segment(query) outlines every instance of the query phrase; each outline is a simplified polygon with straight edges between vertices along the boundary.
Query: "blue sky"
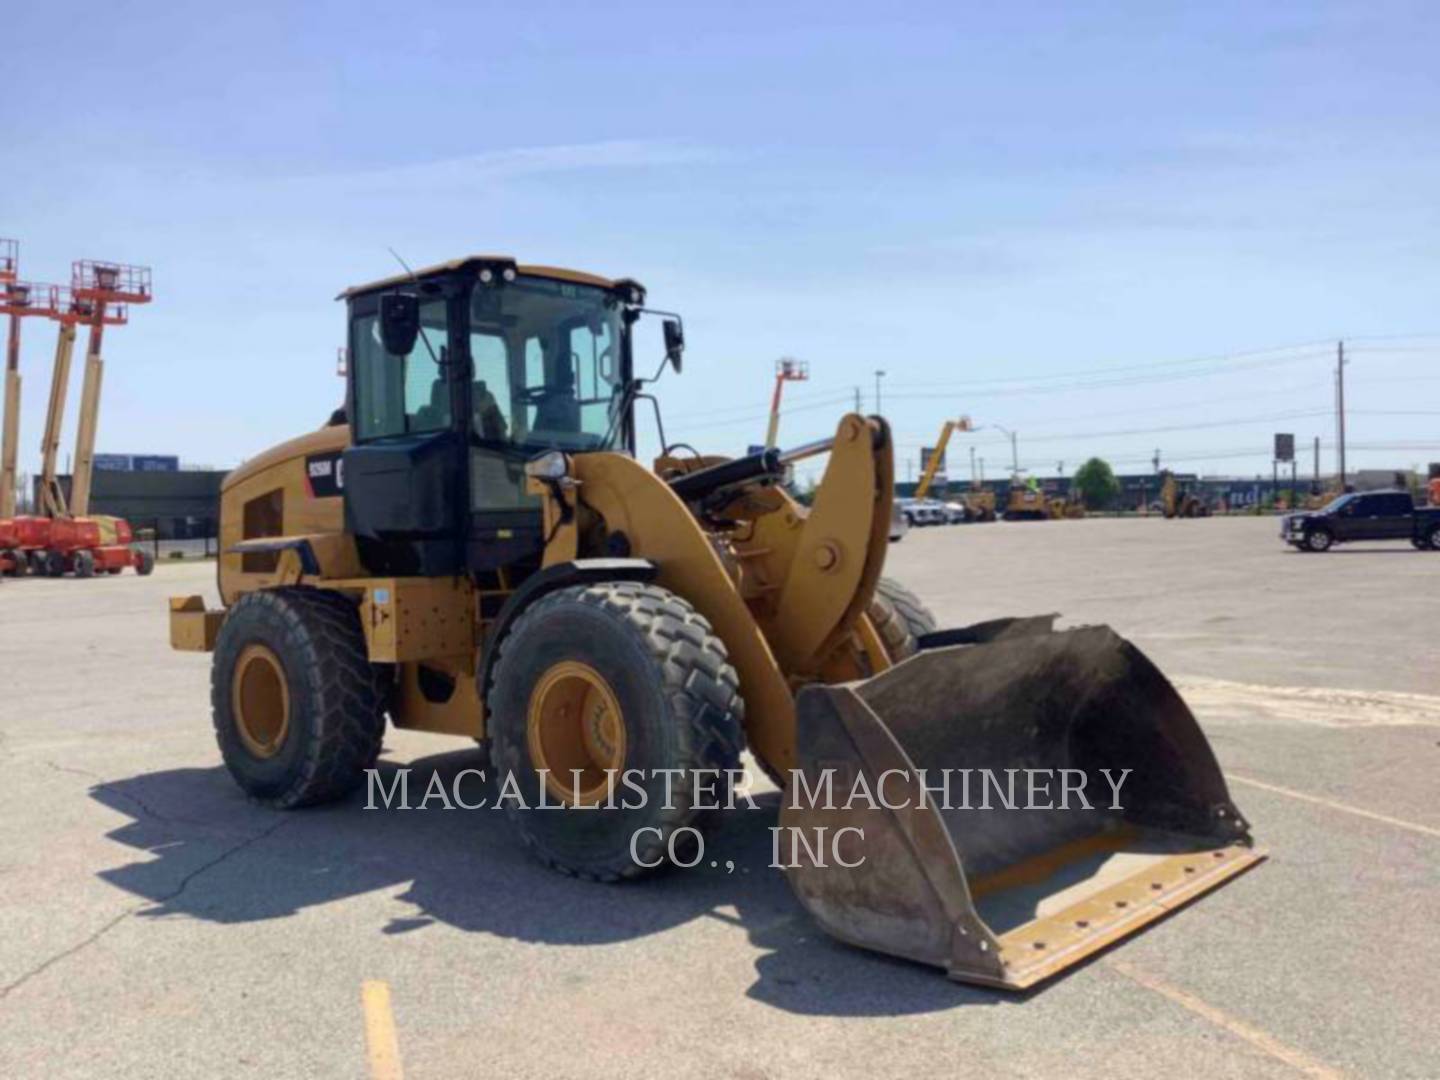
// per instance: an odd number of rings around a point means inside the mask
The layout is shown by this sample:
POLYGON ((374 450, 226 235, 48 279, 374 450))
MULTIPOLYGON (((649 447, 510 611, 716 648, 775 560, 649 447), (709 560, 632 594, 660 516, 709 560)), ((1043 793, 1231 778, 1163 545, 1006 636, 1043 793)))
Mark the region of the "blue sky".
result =
MULTIPOLYGON (((1350 338, 1351 467, 1440 461, 1440 142, 1440 9, 1425 3, 795 4, 262 4, 28 4, 6 15, 8 107, 0 117, 0 235, 20 238, 25 277, 63 279, 74 257, 151 264, 158 301, 108 338, 102 452, 178 452, 186 461, 226 466, 321 421, 342 395, 333 367, 344 328, 339 288, 393 272, 390 245, 416 265, 481 250, 642 279, 656 305, 687 314, 687 370, 660 385, 670 436, 727 452, 761 437, 775 358, 789 354, 809 361, 812 381, 795 387, 781 442, 825 435, 857 384, 873 409, 874 369, 886 369, 884 410, 896 429, 903 477, 947 414, 1018 430, 1021 462, 1042 473, 1097 452, 1134 471, 1155 450, 1185 470, 1268 475, 1271 431, 1330 439, 1334 339, 1350 338)), ((35 466, 53 332, 27 326, 22 468, 35 466)), ((993 428, 970 439, 996 476, 1010 451, 993 428)), ((951 475, 960 475, 969 440, 953 443, 951 475)))

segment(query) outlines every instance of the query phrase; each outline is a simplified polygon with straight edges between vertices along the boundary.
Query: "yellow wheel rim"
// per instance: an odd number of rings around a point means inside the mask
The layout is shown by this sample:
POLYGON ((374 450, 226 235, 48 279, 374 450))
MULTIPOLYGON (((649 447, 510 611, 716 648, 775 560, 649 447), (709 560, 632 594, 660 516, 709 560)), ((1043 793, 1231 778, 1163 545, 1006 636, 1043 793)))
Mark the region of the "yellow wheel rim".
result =
POLYGON ((548 668, 531 693, 527 715, 527 741, 531 759, 536 769, 545 770, 545 784, 553 797, 570 805, 590 805, 604 800, 625 763, 626 735, 623 716, 613 691, 603 677, 591 667, 577 661, 565 661, 548 668))
POLYGON ((232 708, 241 741, 249 752, 260 758, 272 758, 284 743, 288 733, 290 706, 287 685, 283 668, 274 652, 264 645, 250 644, 243 649, 237 662, 231 688, 232 708))

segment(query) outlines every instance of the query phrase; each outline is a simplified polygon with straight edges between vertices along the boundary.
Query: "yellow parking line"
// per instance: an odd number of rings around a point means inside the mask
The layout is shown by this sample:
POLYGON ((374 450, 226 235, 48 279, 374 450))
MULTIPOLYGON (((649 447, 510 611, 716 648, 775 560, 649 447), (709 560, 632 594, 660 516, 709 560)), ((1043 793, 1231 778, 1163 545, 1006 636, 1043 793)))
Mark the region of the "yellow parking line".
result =
POLYGON ((1125 961, 1113 958, 1107 961, 1107 966, 1139 985, 1160 995, 1203 1018, 1244 1041, 1269 1056, 1316 1080, 1340 1080, 1343 1074, 1314 1058, 1181 989, 1153 975, 1137 969, 1125 961))
POLYGON ((367 1055, 371 1080, 404 1080, 396 1032, 391 1008, 389 987, 385 981, 367 979, 362 986, 362 1002, 364 1014, 367 1055))
POLYGON ((1292 798, 1365 818, 1424 835, 1440 838, 1440 829, 1402 820, 1342 803, 1245 777, 1230 772, 1226 774, 1228 779, 1292 798))

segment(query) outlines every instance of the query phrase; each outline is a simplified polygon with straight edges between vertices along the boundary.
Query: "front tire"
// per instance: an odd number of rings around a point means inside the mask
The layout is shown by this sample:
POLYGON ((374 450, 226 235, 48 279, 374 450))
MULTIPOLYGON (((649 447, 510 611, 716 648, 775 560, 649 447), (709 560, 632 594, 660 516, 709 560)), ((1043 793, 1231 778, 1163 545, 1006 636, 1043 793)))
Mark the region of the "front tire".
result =
POLYGON ((212 711, 217 740, 225 764, 240 787, 256 801, 275 808, 286 809, 338 800, 356 789, 378 756, 384 729, 383 693, 380 675, 369 662, 363 630, 354 603, 337 593, 307 588, 284 588, 247 593, 230 609, 218 635, 212 669, 212 711))
POLYGON ((154 570, 154 558, 151 552, 144 549, 140 549, 135 552, 135 559, 134 564, 136 572, 139 576, 147 576, 154 570))
POLYGON ((73 568, 74 576, 78 578, 88 578, 93 576, 95 572, 95 562, 93 552, 82 550, 75 554, 73 561, 73 568))
POLYGON ((1429 531, 1426 536, 1426 541, 1430 550, 1440 550, 1440 526, 1436 526, 1429 531))
MULTIPOLYGON (((500 643, 489 703, 492 766, 502 790, 517 790, 523 800, 505 799, 505 808, 526 847, 544 864, 568 874, 601 882, 632 878, 666 863, 675 831, 700 824, 704 806, 724 805, 743 745, 743 706, 737 676, 709 622, 681 598, 661 587, 637 582, 612 582, 563 588, 534 602, 500 643)), ((689 847, 676 843, 676 855, 686 859, 689 847)))
POLYGON ((881 577, 878 582, 868 612, 872 624, 884 643, 888 655, 893 664, 918 653, 918 638, 937 629, 936 619, 919 597, 893 579, 881 577))
POLYGON ((1305 546, 1309 551, 1319 553, 1328 551, 1333 543, 1333 537, 1327 529, 1315 529, 1305 535, 1305 546))

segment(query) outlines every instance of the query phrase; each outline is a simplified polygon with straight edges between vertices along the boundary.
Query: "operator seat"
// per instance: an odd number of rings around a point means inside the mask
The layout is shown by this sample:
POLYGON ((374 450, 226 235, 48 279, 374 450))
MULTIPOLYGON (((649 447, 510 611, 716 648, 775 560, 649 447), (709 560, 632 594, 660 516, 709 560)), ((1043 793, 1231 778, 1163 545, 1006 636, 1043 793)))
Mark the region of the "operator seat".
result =
POLYGON ((538 404, 532 430, 538 436, 545 432, 573 434, 580 431, 580 405, 575 393, 573 369, 567 361, 558 366, 554 374, 554 382, 547 385, 538 404))

